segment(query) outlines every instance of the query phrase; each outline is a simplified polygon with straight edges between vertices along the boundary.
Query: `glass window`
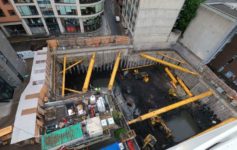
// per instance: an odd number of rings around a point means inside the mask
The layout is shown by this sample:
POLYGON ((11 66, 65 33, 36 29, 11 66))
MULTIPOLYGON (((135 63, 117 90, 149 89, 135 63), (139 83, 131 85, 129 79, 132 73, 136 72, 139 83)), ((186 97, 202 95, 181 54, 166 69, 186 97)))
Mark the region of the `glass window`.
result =
POLYGON ((80 32, 81 30, 80 31, 80 26, 79 19, 71 18, 63 18, 61 19, 62 23, 62 24, 65 30, 65 32, 72 33, 80 32))
POLYGON ((0 11, 0 17, 5 17, 5 15, 3 11, 2 10, 1 8, 0 11))
POLYGON ((9 101, 7 100, 12 99, 14 91, 13 87, 12 87, 8 84, 1 78, 0 79, 0 98, 1 102, 5 101, 9 101))
POLYGON ((104 7, 104 4, 103 6, 104 3, 100 3, 94 6, 81 6, 81 14, 84 15, 90 15, 98 13, 102 11, 103 11, 104 7))
POLYGON ((102 0, 80 0, 80 4, 86 4, 93 3, 101 1, 102 0))
POLYGON ((15 3, 33 3, 33 0, 14 0, 15 3))
POLYGON ((9 15, 11 16, 15 16, 16 14, 14 10, 8 10, 9 15))
POLYGON ((56 6, 57 10, 59 15, 77 15, 77 11, 76 6, 56 6))
POLYGON ((2 0, 2 2, 5 6, 5 4, 9 4, 9 1, 7 0, 2 0))
POLYGON ((35 6, 17 6, 18 9, 21 15, 24 16, 38 15, 38 14, 37 10, 35 6))
POLYGON ((53 16, 54 14, 51 4, 49 0, 37 0, 38 3, 41 11, 44 16, 53 16))
POLYGON ((55 3, 76 3, 76 0, 55 0, 55 3))
POLYGON ((101 23, 102 21, 101 16, 96 16, 98 17, 92 17, 88 18, 83 21, 84 28, 86 32, 89 32, 97 30, 99 27, 100 29, 101 23))

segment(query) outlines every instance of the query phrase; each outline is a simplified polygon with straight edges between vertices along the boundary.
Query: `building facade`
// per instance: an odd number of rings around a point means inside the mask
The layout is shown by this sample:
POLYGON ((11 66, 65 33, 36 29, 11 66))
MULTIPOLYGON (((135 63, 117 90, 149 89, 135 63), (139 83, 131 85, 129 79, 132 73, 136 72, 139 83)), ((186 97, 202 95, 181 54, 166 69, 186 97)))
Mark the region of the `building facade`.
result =
POLYGON ((0 32, 0 46, 1 44, 0 53, 0 75, 2 79, 6 81, 9 85, 14 86, 16 86, 21 83, 22 80, 23 82, 24 77, 26 74, 26 66, 24 62, 21 58, 17 56, 17 54, 8 41, 2 32, 0 32))
POLYGON ((123 0, 122 18, 123 26, 125 26, 128 30, 133 39, 135 49, 152 48, 163 48, 167 47, 170 43, 174 42, 175 43, 178 37, 176 33, 172 31, 174 25, 183 6, 185 0, 168 0, 170 1, 164 0, 123 0))
POLYGON ((23 25, 25 26, 25 29, 28 35, 51 35, 65 33, 80 33, 91 32, 99 29, 102 23, 102 17, 104 9, 104 0, 10 0, 23 25))
POLYGON ((20 19, 17 15, 14 9, 9 0, 1 0, 0 3, 0 29, 4 32, 6 36, 27 35, 26 34, 25 28, 22 23, 20 19))

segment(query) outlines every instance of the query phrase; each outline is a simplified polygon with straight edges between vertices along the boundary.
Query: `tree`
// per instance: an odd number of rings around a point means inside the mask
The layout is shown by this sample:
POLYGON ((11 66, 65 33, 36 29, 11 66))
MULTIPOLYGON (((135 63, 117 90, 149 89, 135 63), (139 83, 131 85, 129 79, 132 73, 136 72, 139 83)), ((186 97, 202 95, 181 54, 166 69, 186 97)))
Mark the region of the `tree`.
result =
POLYGON ((185 30, 188 26, 192 19, 196 16, 196 12, 201 2, 205 1, 203 0, 186 0, 184 4, 183 8, 180 13, 179 16, 178 20, 177 20, 175 28, 181 30, 183 33, 185 30))

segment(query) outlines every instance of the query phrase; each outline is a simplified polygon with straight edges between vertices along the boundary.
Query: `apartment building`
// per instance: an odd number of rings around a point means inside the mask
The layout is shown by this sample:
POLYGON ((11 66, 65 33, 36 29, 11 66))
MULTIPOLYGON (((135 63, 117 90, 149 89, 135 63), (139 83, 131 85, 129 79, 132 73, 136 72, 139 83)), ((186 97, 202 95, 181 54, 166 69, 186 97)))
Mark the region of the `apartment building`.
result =
POLYGON ((174 25, 183 6, 185 0, 168 0, 170 1, 164 0, 124 0, 122 8, 122 20, 123 26, 127 28, 129 32, 133 39, 134 48, 139 50, 140 49, 161 49, 166 48, 170 46, 170 44, 175 43, 179 36, 179 32, 173 32, 172 30, 174 25))
POLYGON ((4 33, 7 36, 25 35, 27 34, 25 30, 25 28, 20 19, 17 15, 14 9, 9 0, 0 0, 0 28, 4 33))
POLYGON ((82 33, 91 32, 96 30, 100 28, 102 24, 102 17, 104 9, 104 0, 10 0, 18 15, 23 25, 25 26, 26 32, 29 35, 51 35, 65 33, 82 33))

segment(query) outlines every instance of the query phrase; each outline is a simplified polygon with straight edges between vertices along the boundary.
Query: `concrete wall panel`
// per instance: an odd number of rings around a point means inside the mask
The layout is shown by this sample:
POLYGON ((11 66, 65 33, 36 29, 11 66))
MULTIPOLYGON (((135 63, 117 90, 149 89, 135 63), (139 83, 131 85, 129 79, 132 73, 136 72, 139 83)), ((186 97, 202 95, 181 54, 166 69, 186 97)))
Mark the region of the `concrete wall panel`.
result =
POLYGON ((189 49, 196 55, 201 59, 206 62, 213 54, 215 54, 219 47, 221 42, 223 41, 234 26, 234 22, 231 20, 217 13, 211 8, 205 5, 201 5, 197 12, 197 15, 192 21, 186 30, 182 39, 181 38, 181 43, 189 49))

